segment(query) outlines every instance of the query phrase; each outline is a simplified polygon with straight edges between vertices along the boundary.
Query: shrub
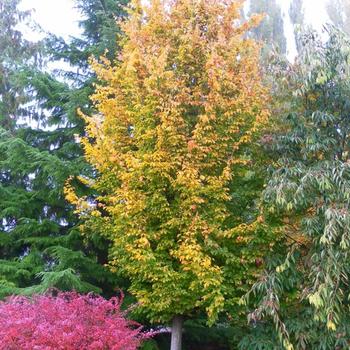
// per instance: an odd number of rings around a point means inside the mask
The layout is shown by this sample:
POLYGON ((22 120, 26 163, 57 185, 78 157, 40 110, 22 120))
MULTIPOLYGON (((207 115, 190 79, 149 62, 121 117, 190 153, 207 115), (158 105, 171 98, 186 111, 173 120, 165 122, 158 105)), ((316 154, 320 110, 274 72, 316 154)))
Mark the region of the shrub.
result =
POLYGON ((113 298, 109 300, 91 294, 87 295, 80 295, 74 292, 64 293, 59 292, 56 296, 48 295, 36 295, 30 298, 21 296, 11 297, 4 301, 0 302, 0 350, 75 350, 79 349, 92 350, 136 350, 143 340, 150 337, 152 333, 143 333, 141 325, 125 319, 125 313, 121 311, 122 298, 113 298))

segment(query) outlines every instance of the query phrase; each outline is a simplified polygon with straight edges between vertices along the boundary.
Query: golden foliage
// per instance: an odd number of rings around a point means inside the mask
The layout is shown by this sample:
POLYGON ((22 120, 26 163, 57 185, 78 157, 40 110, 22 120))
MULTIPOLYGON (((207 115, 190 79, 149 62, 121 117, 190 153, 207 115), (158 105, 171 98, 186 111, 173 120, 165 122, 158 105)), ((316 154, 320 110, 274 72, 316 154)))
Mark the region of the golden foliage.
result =
POLYGON ((153 318, 165 319, 174 314, 185 314, 198 307, 204 307, 212 321, 221 310, 228 296, 227 283, 235 290, 234 267, 228 272, 227 265, 242 265, 230 252, 235 245, 237 235, 244 237, 245 226, 226 229, 224 224, 229 215, 226 204, 230 201, 229 186, 236 166, 245 166, 244 149, 252 142, 257 131, 266 121, 269 114, 266 107, 267 93, 261 82, 259 66, 259 46, 252 40, 246 38, 245 33, 260 20, 256 17, 243 24, 240 18, 241 1, 224 0, 151 0, 148 5, 142 6, 140 1, 132 1, 129 11, 130 17, 122 26, 125 33, 121 54, 114 63, 103 57, 92 61, 92 66, 102 83, 97 86, 93 99, 99 114, 86 118, 88 138, 83 140, 87 159, 94 165, 100 174, 94 186, 101 194, 98 200, 108 214, 109 226, 104 229, 110 230, 114 242, 111 254, 111 265, 127 275, 132 280, 131 290, 153 318))

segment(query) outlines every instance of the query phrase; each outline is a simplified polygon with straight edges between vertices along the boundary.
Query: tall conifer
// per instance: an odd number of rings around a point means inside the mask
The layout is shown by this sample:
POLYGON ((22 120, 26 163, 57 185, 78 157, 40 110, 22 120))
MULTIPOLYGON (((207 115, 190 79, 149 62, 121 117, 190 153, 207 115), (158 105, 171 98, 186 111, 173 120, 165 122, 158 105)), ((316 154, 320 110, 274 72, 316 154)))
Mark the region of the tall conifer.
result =
POLYGON ((41 292, 53 286, 63 289, 74 289, 81 291, 108 289, 115 284, 110 275, 101 265, 105 262, 105 240, 91 238, 89 242, 84 242, 77 227, 78 221, 71 206, 65 201, 63 193, 64 182, 71 175, 88 176, 91 172, 82 155, 81 149, 75 138, 83 133, 83 123, 76 113, 78 107, 91 112, 91 104, 88 97, 92 90, 93 74, 87 67, 88 56, 102 53, 109 47, 111 58, 116 52, 116 36, 119 30, 114 22, 124 14, 118 1, 85 1, 76 1, 84 17, 81 23, 83 34, 81 38, 75 38, 69 44, 54 36, 40 43, 44 60, 63 60, 72 65, 72 72, 47 73, 34 62, 34 54, 31 50, 32 44, 24 40, 15 28, 23 16, 17 9, 18 1, 1 1, 0 25, 5 28, 0 34, 0 44, 5 47, 1 54, 1 102, 0 159, 0 271, 1 281, 0 294, 41 292))
POLYGON ((253 29, 252 31, 254 38, 263 41, 270 48, 273 44, 279 49, 281 53, 285 54, 287 49, 287 41, 286 37, 284 33, 284 19, 282 15, 281 7, 276 0, 250 0, 249 14, 259 14, 263 13, 264 17, 259 26, 253 29))

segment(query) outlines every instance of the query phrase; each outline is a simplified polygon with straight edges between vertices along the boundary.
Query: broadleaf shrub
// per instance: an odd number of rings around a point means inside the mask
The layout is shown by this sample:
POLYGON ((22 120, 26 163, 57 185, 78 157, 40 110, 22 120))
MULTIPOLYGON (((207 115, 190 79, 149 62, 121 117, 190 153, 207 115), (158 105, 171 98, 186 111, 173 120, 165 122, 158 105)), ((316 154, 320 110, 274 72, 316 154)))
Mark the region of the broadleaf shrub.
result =
POLYGON ((80 295, 74 292, 59 292, 56 296, 50 295, 36 295, 32 297, 14 296, 0 302, 0 350, 75 350, 79 349, 92 350, 135 350, 141 345, 142 341, 152 336, 152 332, 143 332, 140 324, 126 319, 125 312, 121 311, 122 298, 112 298, 108 300, 96 295, 80 295))

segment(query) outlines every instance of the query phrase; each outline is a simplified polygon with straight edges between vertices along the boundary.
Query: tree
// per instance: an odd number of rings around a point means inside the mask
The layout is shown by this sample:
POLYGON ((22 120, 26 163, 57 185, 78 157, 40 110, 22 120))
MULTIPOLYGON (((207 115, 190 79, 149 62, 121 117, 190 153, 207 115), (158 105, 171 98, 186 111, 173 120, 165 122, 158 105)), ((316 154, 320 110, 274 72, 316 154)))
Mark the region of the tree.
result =
POLYGON ((330 19, 335 26, 344 31, 349 35, 350 33, 350 1, 346 0, 333 0, 327 2, 327 11, 330 19))
POLYGON ((272 237, 264 232, 264 224, 254 215, 246 219, 230 209, 239 206, 230 189, 248 174, 251 150, 258 130, 268 117, 266 103, 268 96, 262 84, 259 66, 259 47, 253 40, 245 38, 246 31, 258 22, 257 16, 245 23, 239 25, 241 2, 237 1, 154 1, 144 6, 134 0, 130 9, 130 17, 123 26, 125 35, 120 56, 112 63, 107 57, 92 63, 101 82, 92 98, 98 111, 93 117, 86 117, 88 135, 83 141, 87 158, 98 172, 96 178, 82 180, 99 193, 97 197, 76 195, 73 184, 68 184, 66 189, 67 197, 87 220, 85 227, 102 231, 113 243, 110 252, 110 267, 131 279, 130 292, 138 298, 140 308, 152 321, 173 322, 172 349, 181 349, 181 331, 183 319, 204 310, 212 324, 224 309, 238 307, 237 301, 252 281, 258 265, 257 260, 265 254, 265 243, 272 237))
POLYGON ((30 350, 39 348, 69 350, 83 349, 90 350, 104 349, 127 350, 136 350, 140 345, 142 341, 150 337, 153 333, 143 333, 140 325, 125 318, 125 313, 121 311, 122 298, 113 298, 106 300, 99 296, 89 295, 83 296, 72 292, 70 293, 59 293, 55 296, 45 295, 36 295, 31 298, 23 297, 12 297, 4 301, 0 301, 0 322, 1 350, 16 349, 30 350))
POLYGON ((283 342, 286 349, 311 349, 348 349, 349 329, 348 283, 349 277, 349 187, 350 183, 349 152, 350 141, 349 136, 349 71, 348 64, 350 41, 344 34, 330 25, 327 30, 328 38, 324 43, 316 32, 309 32, 303 35, 301 54, 295 65, 283 70, 289 74, 284 77, 284 89, 288 88, 289 96, 288 113, 282 116, 284 127, 275 137, 273 143, 277 158, 275 168, 264 195, 266 212, 285 227, 283 231, 290 237, 286 240, 287 248, 287 257, 276 261, 275 266, 262 277, 252 291, 261 299, 258 307, 251 315, 250 320, 259 324, 264 317, 272 319, 278 330, 278 336, 283 342))
POLYGON ((303 5, 303 0, 293 0, 290 5, 289 12, 289 14, 291 21, 294 26, 294 32, 296 40, 296 45, 299 53, 301 49, 301 45, 298 38, 301 27, 304 23, 305 19, 303 5))
POLYGON ((1 37, 0 44, 0 93, 1 97, 0 104, 0 126, 13 130, 14 126, 14 113, 21 113, 20 105, 28 102, 29 96, 25 94, 23 86, 16 71, 31 60, 35 63, 39 65, 40 53, 40 47, 24 39, 21 33, 17 28, 18 24, 27 20, 30 12, 19 11, 17 8, 19 1, 11 1, 5 0, 0 3, 0 11, 1 15, 0 20, 1 37))
MULTIPOLYGON (((69 42, 65 42, 62 38, 52 35, 48 39, 48 45, 50 53, 53 58, 67 61, 71 64, 79 67, 79 73, 91 74, 88 61, 91 56, 99 57, 107 52, 107 56, 112 59, 119 49, 117 37, 120 33, 120 27, 115 24, 126 15, 125 8, 129 0, 103 0, 99 1, 91 0, 74 0, 76 6, 83 18, 79 21, 82 32, 82 37, 74 38, 69 42)), ((78 73, 76 77, 81 76, 78 73)))
MULTIPOLYGON (((65 290, 74 289, 83 292, 93 291, 110 293, 119 280, 102 266, 106 261, 106 240, 90 236, 88 240, 83 238, 78 228, 79 221, 71 205, 65 201, 63 191, 65 180, 72 175, 88 176, 92 171, 84 159, 80 145, 76 141, 76 135, 83 134, 84 126, 76 111, 79 105, 86 113, 91 111, 91 104, 88 97, 92 90, 94 76, 87 68, 87 60, 90 54, 103 52, 110 44, 112 35, 116 36, 119 30, 118 26, 111 27, 111 21, 125 15, 120 6, 123 2, 78 1, 79 7, 86 16, 82 22, 83 38, 73 40, 74 45, 65 44, 61 39, 52 37, 40 43, 40 57, 43 61, 65 59, 78 71, 47 73, 35 62, 32 48, 38 46, 24 40, 15 27, 24 16, 17 9, 17 1, 3 1, 1 5, 1 25, 5 29, 1 32, 0 45, 5 48, 1 54, 2 77, 1 94, 3 127, 0 131, 0 278, 1 282, 0 295, 41 293, 53 286, 65 290)), ((114 54, 115 45, 109 49, 111 58, 114 54)), ((86 191, 81 185, 80 191, 86 191)))
POLYGON ((287 45, 286 38, 284 34, 284 23, 282 15, 281 9, 276 0, 255 0, 250 2, 249 13, 250 15, 258 13, 261 14, 262 12, 265 16, 260 25, 252 30, 253 37, 264 42, 269 48, 272 45, 276 45, 279 49, 281 53, 285 54, 287 49, 287 45))

